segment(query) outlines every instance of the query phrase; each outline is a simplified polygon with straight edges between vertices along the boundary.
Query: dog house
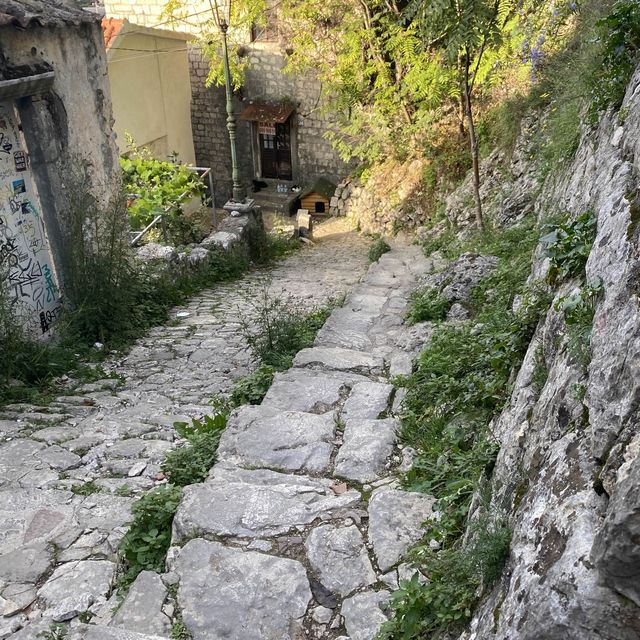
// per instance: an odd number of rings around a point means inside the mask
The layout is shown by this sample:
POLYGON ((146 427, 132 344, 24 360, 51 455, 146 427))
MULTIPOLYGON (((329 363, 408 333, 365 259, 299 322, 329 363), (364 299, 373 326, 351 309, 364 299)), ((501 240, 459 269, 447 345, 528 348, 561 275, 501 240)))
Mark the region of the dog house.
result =
POLYGON ((329 208, 331 199, 336 189, 335 185, 325 178, 318 178, 312 185, 302 191, 300 195, 301 208, 307 210, 312 214, 329 214, 329 208))

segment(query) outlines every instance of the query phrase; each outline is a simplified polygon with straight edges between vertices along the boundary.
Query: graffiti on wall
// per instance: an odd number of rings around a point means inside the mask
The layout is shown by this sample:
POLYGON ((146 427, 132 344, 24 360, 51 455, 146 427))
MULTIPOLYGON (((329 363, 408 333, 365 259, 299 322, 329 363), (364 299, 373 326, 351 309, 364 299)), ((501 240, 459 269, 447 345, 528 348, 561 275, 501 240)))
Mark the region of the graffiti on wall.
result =
POLYGON ((8 290, 10 300, 19 316, 38 334, 48 334, 61 311, 61 306, 40 206, 14 108, 12 102, 0 102, 0 273, 8 290))

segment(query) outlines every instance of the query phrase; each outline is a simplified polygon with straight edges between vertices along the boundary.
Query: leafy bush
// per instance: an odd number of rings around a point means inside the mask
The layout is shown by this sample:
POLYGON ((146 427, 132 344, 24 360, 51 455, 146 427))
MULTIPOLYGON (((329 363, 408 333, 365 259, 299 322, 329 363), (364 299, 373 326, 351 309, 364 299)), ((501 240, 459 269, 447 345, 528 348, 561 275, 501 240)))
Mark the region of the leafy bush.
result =
POLYGON ((205 416, 202 421, 193 419, 191 425, 179 422, 174 423, 177 432, 188 441, 186 445, 179 447, 168 452, 162 464, 162 469, 171 483, 180 487, 204 481, 215 461, 220 437, 226 426, 228 419, 228 413, 219 413, 214 416, 205 416))
POLYGON ((548 277, 550 283, 570 277, 582 275, 596 235, 597 219, 589 212, 585 212, 573 221, 559 224, 541 239, 541 243, 546 246, 546 256, 550 258, 551 264, 548 277))
POLYGON ((450 307, 450 303, 437 289, 432 288, 415 292, 411 295, 411 306, 406 318, 410 323, 414 323, 424 321, 437 321, 444 320, 450 307))
POLYGON ((154 159, 148 149, 139 149, 131 144, 128 156, 120 159, 125 188, 130 198, 128 212, 131 225, 133 229, 143 229, 160 213, 168 209, 165 218, 168 231, 178 241, 189 242, 190 223, 184 218, 181 205, 195 196, 203 196, 205 188, 204 184, 197 174, 184 165, 154 159))
POLYGON ((472 524, 470 540, 467 545, 434 552, 427 545, 422 550, 422 571, 428 578, 428 583, 421 584, 418 572, 408 581, 401 582, 400 589, 391 595, 391 605, 396 616, 382 628, 380 639, 448 638, 450 633, 455 633, 470 617, 473 608, 478 599, 479 588, 488 589, 499 576, 508 557, 512 532, 501 518, 492 515, 482 517, 472 524))
POLYGON ((391 248, 387 242, 383 238, 379 238, 373 242, 369 250, 368 257, 370 262, 374 262, 378 261, 381 256, 391 250, 391 248))
POLYGON ((524 287, 537 234, 528 224, 503 232, 489 231, 463 242, 455 241, 452 254, 472 248, 499 257, 497 269, 482 281, 473 292, 470 306, 474 316, 473 321, 458 325, 443 324, 437 327, 428 346, 418 359, 415 372, 408 378, 401 435, 403 441, 415 448, 418 454, 404 480, 406 488, 430 493, 437 498, 438 522, 430 528, 429 538, 438 542, 439 551, 431 550, 428 543, 416 549, 416 560, 429 579, 427 585, 420 585, 417 579, 403 585, 393 604, 395 616, 385 627, 385 638, 442 638, 458 624, 467 620, 479 596, 479 587, 488 585, 498 574, 505 559, 509 536, 507 527, 491 518, 466 538, 471 541, 464 547, 461 542, 472 497, 483 474, 490 475, 499 448, 489 428, 491 421, 501 410, 509 397, 511 375, 521 362, 548 298, 524 287), (514 295, 523 293, 523 302, 516 313, 512 310, 514 295))
POLYGON ((599 112, 611 106, 617 110, 622 104, 628 83, 640 57, 640 4, 635 0, 618 0, 609 15, 597 22, 599 41, 602 48, 602 64, 589 79, 592 92, 590 110, 592 120, 596 118, 599 112))
POLYGON ((171 541, 171 528, 174 516, 180 501, 181 493, 181 488, 173 485, 167 485, 153 489, 142 496, 132 507, 133 520, 119 547, 119 551, 127 569, 121 580, 121 586, 129 585, 142 570, 149 570, 163 573, 165 557, 171 541))
POLYGON ((229 400, 234 408, 243 404, 259 404, 266 394, 273 380, 275 369, 271 366, 262 363, 255 371, 235 382, 232 389, 229 400))

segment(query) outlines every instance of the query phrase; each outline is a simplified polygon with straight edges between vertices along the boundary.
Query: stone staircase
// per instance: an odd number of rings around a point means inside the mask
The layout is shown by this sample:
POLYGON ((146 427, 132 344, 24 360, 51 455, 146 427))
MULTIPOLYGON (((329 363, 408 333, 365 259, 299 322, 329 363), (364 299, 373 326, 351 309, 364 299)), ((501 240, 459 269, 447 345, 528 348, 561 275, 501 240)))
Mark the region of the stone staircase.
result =
MULTIPOLYGON (((298 194, 290 192, 283 193, 276 191, 277 187, 278 181, 268 181, 269 186, 257 192, 249 194, 249 197, 253 198, 264 214, 276 214, 284 216, 294 213, 293 204, 296 199, 298 194)), ((293 184, 292 182, 288 182, 280 181, 280 184, 285 184, 290 188, 293 184)))
POLYGON ((404 553, 423 537, 422 522, 434 517, 432 497, 399 489, 396 471, 409 465, 411 453, 395 444, 400 421, 394 416, 403 395, 388 380, 411 371, 411 361, 423 345, 428 327, 406 327, 403 320, 416 279, 432 266, 415 247, 404 247, 383 256, 354 290, 343 307, 334 311, 318 335, 314 347, 300 351, 289 371, 277 375, 261 406, 244 406, 234 412, 220 442, 219 459, 206 482, 186 488, 174 521, 173 540, 166 566, 178 584, 177 597, 183 621, 195 640, 226 638, 230 640, 297 640, 301 639, 372 640, 388 616, 384 606, 400 578, 410 577, 414 571, 403 560, 404 553))

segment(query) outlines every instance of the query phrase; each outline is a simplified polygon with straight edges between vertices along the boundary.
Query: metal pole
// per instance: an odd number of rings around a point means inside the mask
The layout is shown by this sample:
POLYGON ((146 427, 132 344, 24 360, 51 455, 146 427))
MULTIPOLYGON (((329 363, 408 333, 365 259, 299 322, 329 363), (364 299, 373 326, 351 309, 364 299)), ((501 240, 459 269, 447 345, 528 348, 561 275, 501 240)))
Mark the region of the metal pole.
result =
POLYGON ((226 21, 221 21, 220 28, 222 33, 223 45, 223 55, 226 95, 227 126, 229 133, 231 152, 233 193, 232 200, 239 203, 244 201, 245 197, 239 179, 236 144, 236 122, 233 107, 231 77, 228 50, 227 35, 228 25, 226 21))

